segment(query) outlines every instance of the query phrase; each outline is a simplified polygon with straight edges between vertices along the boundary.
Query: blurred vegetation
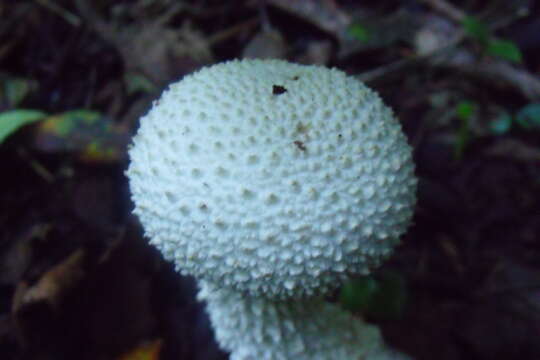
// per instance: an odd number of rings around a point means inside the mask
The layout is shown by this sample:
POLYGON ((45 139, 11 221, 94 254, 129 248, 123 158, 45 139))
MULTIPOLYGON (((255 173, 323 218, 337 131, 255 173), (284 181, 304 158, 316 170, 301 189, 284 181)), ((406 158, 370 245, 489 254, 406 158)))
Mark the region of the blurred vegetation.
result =
POLYGON ((168 84, 206 65, 241 57, 280 58, 300 63, 338 67, 377 90, 394 111, 413 147, 420 182, 415 223, 390 261, 369 277, 351 279, 331 300, 380 326, 388 343, 418 359, 460 360, 539 359, 540 307, 540 25, 540 2, 535 0, 502 1, 422 0, 364 2, 351 0, 120 0, 22 0, 0 2, 0 149, 2 181, 0 220, 0 353, 2 359, 227 359, 227 355, 217 348, 202 306, 195 301, 195 284, 177 274, 144 239, 136 220, 130 216, 131 203, 124 174, 127 146, 140 117, 168 84))

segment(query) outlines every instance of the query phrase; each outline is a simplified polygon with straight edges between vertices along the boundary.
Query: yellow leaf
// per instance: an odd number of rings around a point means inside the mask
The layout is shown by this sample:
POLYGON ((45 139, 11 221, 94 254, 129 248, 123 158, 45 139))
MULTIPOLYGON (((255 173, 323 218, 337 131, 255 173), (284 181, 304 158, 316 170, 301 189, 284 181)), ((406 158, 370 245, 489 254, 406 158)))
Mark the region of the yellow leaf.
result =
POLYGON ((117 358, 117 360, 158 360, 162 345, 163 342, 162 339, 156 339, 151 341, 147 341, 139 345, 133 349, 117 358))

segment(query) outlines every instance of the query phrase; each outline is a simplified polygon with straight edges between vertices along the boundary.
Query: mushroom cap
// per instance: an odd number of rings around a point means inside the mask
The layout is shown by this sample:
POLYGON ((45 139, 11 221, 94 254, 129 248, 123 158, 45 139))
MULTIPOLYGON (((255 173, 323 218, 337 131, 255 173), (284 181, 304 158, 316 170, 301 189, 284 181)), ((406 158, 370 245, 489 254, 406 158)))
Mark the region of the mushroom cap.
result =
POLYGON ((360 82, 335 69, 294 64, 278 60, 242 60, 218 64, 201 70, 171 85, 153 105, 152 109, 143 117, 129 153, 131 161, 127 173, 137 214, 151 242, 182 272, 235 290, 275 299, 296 298, 323 294, 335 288, 351 274, 366 274, 389 255, 410 223, 416 198, 416 180, 409 146, 398 122, 376 94, 360 82))

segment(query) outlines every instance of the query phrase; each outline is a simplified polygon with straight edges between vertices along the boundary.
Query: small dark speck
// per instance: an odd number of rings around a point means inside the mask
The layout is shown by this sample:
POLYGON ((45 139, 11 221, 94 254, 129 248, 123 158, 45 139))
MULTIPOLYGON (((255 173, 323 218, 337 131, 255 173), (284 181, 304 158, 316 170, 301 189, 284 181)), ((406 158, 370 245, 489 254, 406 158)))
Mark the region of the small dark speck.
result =
POLYGON ((273 85, 272 89, 272 93, 275 95, 279 95, 284 93, 287 92, 287 89, 284 87, 280 85, 273 85))
POLYGON ((299 80, 299 76, 294 76, 293 79, 295 81, 299 80))
POLYGON ((295 142, 294 140, 294 144, 301 150, 304 151, 308 150, 307 149, 304 143, 298 140, 297 140, 295 142))

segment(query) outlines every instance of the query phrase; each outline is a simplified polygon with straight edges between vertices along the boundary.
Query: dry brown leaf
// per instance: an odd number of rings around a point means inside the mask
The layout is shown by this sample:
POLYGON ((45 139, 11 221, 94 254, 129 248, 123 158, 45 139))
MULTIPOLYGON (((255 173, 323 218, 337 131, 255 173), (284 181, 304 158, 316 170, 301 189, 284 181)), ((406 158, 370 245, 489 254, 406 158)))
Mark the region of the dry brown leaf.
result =
POLYGON ((414 44, 417 55, 428 55, 443 48, 451 45, 454 40, 455 35, 458 30, 456 25, 445 18, 433 15, 422 17, 422 24, 416 32, 414 36, 414 44))
POLYGON ((276 30, 263 30, 255 35, 247 44, 243 51, 243 57, 246 58, 271 59, 281 59, 285 58, 286 52, 286 44, 284 39, 280 32, 276 30))
POLYGON ((517 160, 539 162, 540 160, 540 149, 539 149, 521 141, 516 139, 504 139, 499 141, 490 147, 485 150, 486 154, 493 156, 500 156, 509 157, 517 160))
POLYGON ((320 41, 311 41, 307 46, 306 52, 296 60, 300 63, 308 64, 325 65, 329 63, 332 53, 333 49, 332 44, 329 40, 322 40, 320 41))
POLYGON ((90 25, 98 33, 107 41, 114 45, 121 54, 128 72, 139 72, 159 86, 167 83, 183 74, 191 72, 196 69, 213 61, 211 49, 205 37, 186 20, 180 28, 176 28, 166 25, 170 18, 178 11, 178 7, 173 4, 170 9, 161 16, 148 20, 144 19, 130 24, 112 24, 103 19, 86 0, 77 0, 76 4, 82 16, 90 25))
POLYGON ((119 34, 115 43, 123 57, 127 69, 139 71, 156 83, 161 84, 168 82, 182 73, 190 72, 200 66, 210 63, 212 59, 212 53, 203 35, 194 29, 189 23, 185 23, 180 29, 172 29, 158 22, 153 22, 137 27, 133 26, 119 34), (124 41, 127 37, 130 41, 124 41))
POLYGON ((268 0, 269 3, 277 7, 294 14, 314 24, 320 28, 332 34, 341 34, 351 24, 351 17, 339 8, 335 2, 331 0, 305 0, 301 1, 279 0, 268 0))
POLYGON ((47 224, 36 224, 20 236, 15 239, 13 244, 9 250, 5 252, 0 260, 0 284, 6 284, 11 285, 20 281, 24 272, 26 271, 32 260, 33 248, 32 249, 33 241, 37 238, 42 238, 51 230, 51 226, 47 224))
POLYGON ((15 292, 12 308, 14 313, 17 313, 20 309, 26 305, 38 302, 45 302, 56 308, 67 290, 71 288, 83 277, 84 273, 82 269, 82 262, 85 256, 85 252, 82 248, 74 252, 65 260, 52 268, 43 274, 36 284, 31 286, 25 281, 19 283, 15 292))
POLYGON ((121 355, 117 360, 158 360, 163 343, 163 339, 157 339, 150 342, 144 342, 128 352, 121 355))

